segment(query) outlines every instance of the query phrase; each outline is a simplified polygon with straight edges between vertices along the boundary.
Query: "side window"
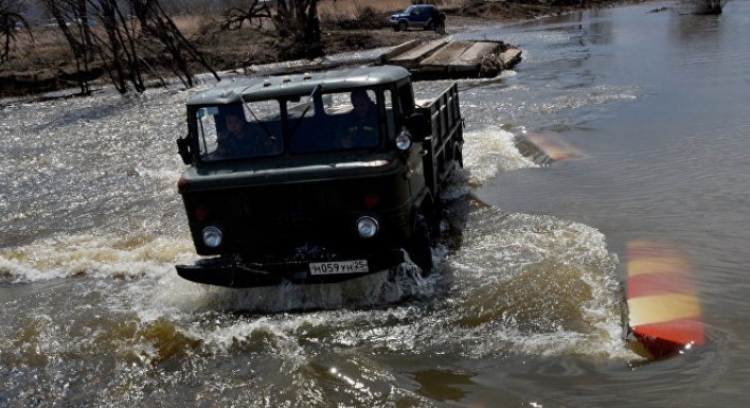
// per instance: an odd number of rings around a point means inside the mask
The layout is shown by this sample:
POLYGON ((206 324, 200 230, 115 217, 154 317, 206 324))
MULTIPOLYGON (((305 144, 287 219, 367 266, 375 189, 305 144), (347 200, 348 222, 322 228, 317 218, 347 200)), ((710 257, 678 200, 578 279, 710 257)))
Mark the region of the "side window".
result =
POLYGON ((218 114, 218 107, 204 107, 197 110, 196 115, 199 149, 200 155, 202 159, 206 159, 208 155, 216 150, 219 130, 220 126, 217 125, 216 118, 218 114))

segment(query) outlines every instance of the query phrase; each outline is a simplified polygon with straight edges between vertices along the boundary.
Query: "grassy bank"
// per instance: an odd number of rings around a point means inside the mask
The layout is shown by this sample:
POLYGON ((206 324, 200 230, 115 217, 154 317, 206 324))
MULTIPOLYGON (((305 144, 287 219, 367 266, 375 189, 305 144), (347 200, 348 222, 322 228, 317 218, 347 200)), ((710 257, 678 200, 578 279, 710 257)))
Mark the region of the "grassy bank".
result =
MULTIPOLYGON (((172 15, 174 23, 205 57, 209 64, 216 70, 240 69, 250 65, 277 62, 291 58, 280 45, 283 41, 267 31, 273 27, 268 20, 260 19, 234 30, 221 29, 226 17, 221 13, 172 15)), ((16 41, 9 59, 0 66, 0 96, 23 95, 76 86, 76 71, 80 69, 74 65, 72 53, 60 29, 40 26, 17 32, 16 41)), ((320 17, 324 53, 329 54, 395 45, 413 39, 429 40, 439 37, 435 32, 418 30, 396 33, 388 24, 388 16, 411 5, 411 0, 385 0, 374 2, 359 0, 321 0, 318 7, 320 17)), ((448 15, 447 28, 448 33, 459 31, 466 26, 508 20, 524 19, 569 12, 584 7, 606 7, 620 2, 605 0, 557 0, 551 3, 537 0, 495 1, 471 0, 435 0, 436 4, 448 15)), ((155 77, 168 74, 169 65, 173 63, 166 54, 158 50, 159 45, 141 37, 143 47, 154 47, 142 57, 145 72, 155 77)), ((101 68, 101 64, 95 57, 88 66, 92 76, 101 75, 100 81, 106 81, 106 76, 101 68)), ((132 32, 139 32, 137 20, 130 21, 132 32)), ((91 29, 104 30, 100 25, 91 29)))

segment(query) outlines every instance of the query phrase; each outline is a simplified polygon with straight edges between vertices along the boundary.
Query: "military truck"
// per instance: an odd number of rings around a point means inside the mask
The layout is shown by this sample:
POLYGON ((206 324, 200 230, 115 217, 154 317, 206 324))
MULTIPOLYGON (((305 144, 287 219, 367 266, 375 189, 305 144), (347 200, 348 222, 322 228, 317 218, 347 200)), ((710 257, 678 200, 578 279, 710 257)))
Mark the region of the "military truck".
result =
POLYGON ((431 246, 441 218, 440 191, 453 169, 462 167, 463 126, 456 83, 429 101, 416 102, 409 71, 399 66, 376 66, 240 80, 202 92, 187 102, 187 137, 177 139, 178 151, 187 168, 177 182, 197 254, 203 256, 192 265, 176 265, 179 276, 194 282, 235 288, 274 285, 284 282, 307 284, 339 282, 394 268, 410 260, 428 273, 433 266, 431 246))

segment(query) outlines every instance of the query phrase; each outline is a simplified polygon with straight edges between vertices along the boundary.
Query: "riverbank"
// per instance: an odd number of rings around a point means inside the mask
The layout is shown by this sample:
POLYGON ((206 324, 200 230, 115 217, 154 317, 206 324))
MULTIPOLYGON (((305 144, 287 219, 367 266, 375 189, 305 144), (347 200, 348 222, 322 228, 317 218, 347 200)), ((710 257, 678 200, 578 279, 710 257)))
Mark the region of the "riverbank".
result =
MULTIPOLYGON (((34 33, 33 39, 28 39, 29 47, 21 47, 16 58, 0 66, 0 97, 23 96, 32 96, 63 89, 75 89, 82 75, 78 73, 64 39, 53 28, 34 33)), ((195 16, 183 16, 174 20, 216 71, 240 70, 249 66, 286 61, 293 58, 278 48, 279 39, 261 34, 256 29, 226 30, 217 29, 219 17, 199 19, 195 16)), ((568 13, 583 9, 610 7, 625 3, 641 2, 638 0, 615 1, 609 0, 565 0, 548 3, 537 0, 521 0, 517 1, 471 1, 455 2, 445 1, 446 6, 441 9, 447 14, 447 35, 478 29, 494 24, 568 13)), ((439 34, 432 31, 416 30, 395 32, 387 23, 389 14, 399 10, 376 10, 377 14, 364 16, 360 13, 349 19, 340 12, 333 18, 324 18, 322 22, 323 48, 327 55, 393 46, 412 40, 428 41, 439 38, 439 34)), ((153 58, 144 60, 154 78, 170 76, 170 58, 153 58)), ((108 79, 102 65, 95 60, 91 62, 85 77, 94 83, 105 87, 108 79)), ((193 72, 203 71, 203 67, 195 66, 193 72)))

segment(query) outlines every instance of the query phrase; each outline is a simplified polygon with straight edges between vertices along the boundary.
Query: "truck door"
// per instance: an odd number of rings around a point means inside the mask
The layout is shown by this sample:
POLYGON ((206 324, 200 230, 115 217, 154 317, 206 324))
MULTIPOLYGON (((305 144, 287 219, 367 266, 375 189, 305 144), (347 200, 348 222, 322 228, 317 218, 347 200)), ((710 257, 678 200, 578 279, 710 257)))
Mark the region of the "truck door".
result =
MULTIPOLYGON (((413 111, 414 101, 410 82, 399 86, 396 99, 390 90, 385 90, 383 94, 386 117, 386 129, 389 144, 394 145, 396 136, 405 128, 406 119, 411 111, 413 111)), ((404 175, 408 181, 409 189, 409 194, 412 198, 419 194, 425 185, 424 179, 423 150, 421 143, 414 143, 409 151, 404 153, 404 175)))

